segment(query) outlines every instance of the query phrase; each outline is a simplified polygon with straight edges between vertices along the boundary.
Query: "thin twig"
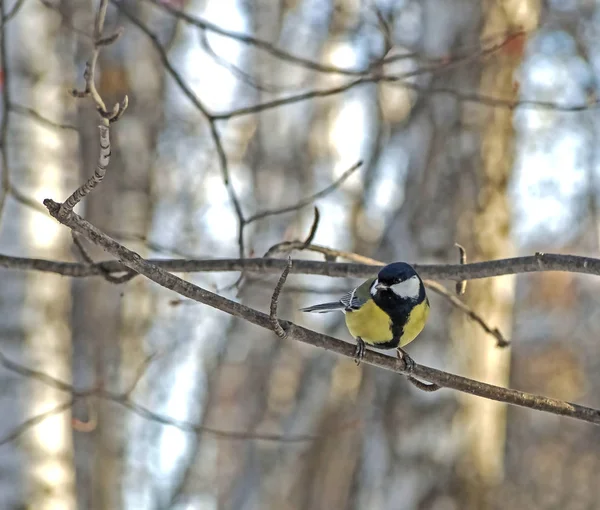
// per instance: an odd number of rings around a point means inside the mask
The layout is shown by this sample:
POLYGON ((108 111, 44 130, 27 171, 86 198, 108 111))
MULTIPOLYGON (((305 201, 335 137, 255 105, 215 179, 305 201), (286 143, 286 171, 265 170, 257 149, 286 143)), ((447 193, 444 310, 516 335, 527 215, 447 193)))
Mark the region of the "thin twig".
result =
POLYGON ((284 339, 287 337, 286 333, 280 325, 277 315, 277 311, 280 294, 292 266, 292 261, 291 257, 288 257, 287 264, 280 277, 275 287, 271 298, 270 309, 270 315, 269 317, 273 327, 273 329, 279 338, 284 339))
POLYGON ((73 405, 74 399, 64 402, 49 410, 41 413, 30 418, 21 423, 21 424, 5 436, 0 439, 0 446, 4 445, 16 439, 31 428, 41 423, 51 417, 62 413, 70 409, 73 405))
MULTIPOLYGON (((243 440, 258 440, 288 442, 301 442, 310 441, 329 433, 337 433, 339 429, 316 435, 293 435, 287 436, 276 434, 264 434, 253 432, 245 432, 225 431, 201 425, 181 421, 156 413, 145 407, 131 400, 130 396, 141 377, 154 357, 148 357, 140 367, 129 389, 123 392, 113 392, 104 390, 98 387, 85 390, 77 390, 72 386, 61 381, 45 373, 34 370, 7 359, 0 350, 0 364, 6 369, 23 376, 32 378, 60 391, 71 394, 70 400, 50 410, 35 416, 22 423, 0 440, 0 446, 16 439, 30 428, 54 415, 72 408, 76 401, 83 400, 89 404, 89 397, 95 397, 102 398, 116 403, 147 419, 161 424, 173 426, 181 430, 198 434, 205 432, 213 435, 220 439, 243 440)), ((73 428, 80 432, 91 432, 97 423, 97 414, 94 408, 90 407, 90 419, 86 422, 76 419, 72 421, 73 428)), ((344 427, 352 426, 348 424, 344 427)))
POLYGON ((100 151, 97 165, 94 172, 93 176, 89 178, 86 182, 74 191, 61 206, 61 215, 65 215, 70 211, 102 181, 105 175, 107 167, 110 161, 111 149, 109 135, 109 129, 108 125, 99 125, 100 139, 100 151))
POLYGON ((21 191, 19 188, 12 183, 9 183, 9 193, 16 201, 34 211, 46 214, 45 207, 36 200, 34 200, 21 191))
POLYGON ((362 166, 363 162, 359 161, 347 170, 335 181, 330 185, 318 192, 301 200, 295 204, 281 208, 265 210, 257 213, 247 218, 246 223, 247 224, 269 216, 281 214, 298 210, 327 195, 338 188, 352 173, 362 166))
POLYGON ((23 6, 26 0, 17 0, 14 4, 11 10, 7 13, 2 12, 2 17, 0 21, 2 29, 11 19, 13 19, 23 6))
POLYGON ((408 81, 408 79, 421 74, 432 73, 436 70, 428 68, 396 75, 376 75, 358 78, 332 88, 316 89, 277 99, 220 113, 214 115, 215 120, 224 120, 257 113, 267 110, 312 99, 330 97, 350 90, 364 84, 382 82, 398 82, 399 86, 418 92, 427 93, 429 97, 434 94, 447 94, 456 98, 459 102, 476 103, 483 106, 513 110, 517 108, 526 108, 546 110, 569 113, 576 113, 591 110, 600 106, 600 100, 589 103, 582 103, 577 105, 561 104, 546 101, 505 99, 489 96, 475 92, 466 92, 448 87, 431 87, 408 81))
POLYGON ((10 110, 16 114, 32 119, 47 127, 63 130, 69 130, 77 132, 78 128, 74 125, 58 123, 46 118, 34 109, 29 107, 14 103, 10 103, 10 110))
MULTIPOLYGON (((175 17, 203 31, 209 31, 254 47, 268 53, 274 57, 297 65, 316 72, 352 76, 361 76, 367 74, 372 70, 372 66, 362 69, 348 69, 313 61, 290 53, 275 46, 270 42, 242 33, 224 29, 207 21, 202 18, 191 15, 180 9, 174 8, 171 4, 157 0, 146 0, 154 5, 168 12, 175 17)), ((451 58, 446 57, 434 59, 423 57, 414 53, 405 53, 385 58, 391 47, 391 42, 389 34, 389 24, 381 18, 381 14, 377 8, 376 11, 386 44, 382 56, 376 60, 376 64, 380 66, 400 60, 411 59, 432 64, 441 64, 453 59, 463 59, 467 56, 473 58, 473 53, 480 58, 497 51, 508 44, 515 38, 524 34, 523 30, 513 32, 497 34, 481 42, 483 43, 494 42, 489 47, 481 49, 481 43, 477 44, 475 52, 468 47, 461 47, 462 53, 451 58)), ((110 0, 116 3, 118 0, 110 0)))
POLYGON ((310 246, 316 235, 318 228, 320 220, 320 213, 318 207, 314 206, 314 218, 309 233, 303 243, 304 249, 309 246, 310 246))
POLYGON ((382 263, 374 259, 351 252, 329 248, 321 245, 310 244, 306 245, 304 241, 285 241, 276 244, 269 248, 263 257, 269 258, 278 253, 288 253, 295 250, 302 251, 309 251, 323 254, 326 261, 330 262, 334 262, 339 258, 352 261, 361 264, 382 266, 382 263))
POLYGON ((134 377, 127 390, 122 393, 129 398, 132 395, 143 376, 147 373, 148 369, 153 361, 155 361, 160 355, 159 353, 155 352, 146 357, 142 363, 139 366, 134 377))
POLYGON ((425 383, 417 379, 410 375, 407 377, 408 381, 421 391, 430 392, 434 392, 440 390, 442 386, 432 383, 425 383))
MULTIPOLYGON (((464 313, 481 327, 484 331, 492 336, 496 339, 496 346, 502 348, 508 347, 510 345, 510 341, 505 338, 497 327, 490 327, 485 320, 468 305, 438 282, 430 280, 424 280, 425 286, 445 298, 453 306, 464 313)), ((461 283, 460 281, 457 285, 461 283)))
POLYGON ((84 90, 80 91, 76 89, 71 90, 72 96, 80 98, 91 97, 96 105, 96 110, 104 121, 103 125, 107 127, 109 123, 117 121, 128 107, 128 98, 126 94, 121 103, 116 103, 111 110, 107 110, 106 106, 95 85, 95 80, 96 68, 101 49, 106 46, 115 42, 124 31, 119 27, 112 35, 104 36, 104 26, 109 0, 100 0, 94 23, 94 41, 91 59, 86 63, 86 67, 84 73, 85 85, 84 90))
POLYGON ((172 15, 204 31, 205 30, 236 40, 264 51, 282 60, 297 64, 313 71, 353 76, 365 74, 366 71, 344 69, 334 66, 327 65, 312 61, 292 54, 276 47, 272 44, 268 42, 249 35, 224 29, 201 18, 192 16, 184 11, 173 7, 167 3, 161 2, 157 0, 146 0, 156 6, 168 12, 172 15))
POLYGON ((291 443, 312 441, 320 437, 320 435, 299 435, 287 436, 279 434, 274 434, 251 432, 245 432, 225 431, 185 421, 177 420, 168 416, 164 416, 130 400, 121 398, 117 395, 108 398, 112 401, 121 405, 144 419, 165 425, 172 426, 180 430, 197 434, 204 433, 208 433, 214 436, 218 439, 237 440, 256 440, 282 442, 291 443))
MULTIPOLYGON (((380 266, 384 265, 383 262, 354 253, 312 245, 307 246, 298 241, 290 242, 280 243, 270 248, 264 256, 272 255, 278 251, 305 250, 318 252, 324 254, 327 261, 334 261, 338 258, 342 258, 363 264, 370 264, 380 266)), ((493 336, 496 340, 497 347, 507 347, 511 343, 505 339, 499 330, 488 325, 484 319, 479 315, 469 306, 447 290, 444 286, 437 282, 425 279, 423 284, 447 300, 455 307, 466 314, 483 328, 485 332, 493 336)), ((456 285, 460 285, 464 281, 466 286, 466 279, 456 285)))
MULTIPOLYGON (((44 203, 52 216, 61 223, 84 236, 120 260, 128 267, 145 276, 156 283, 179 294, 272 331, 274 327, 268 315, 199 287, 149 263, 138 254, 124 247, 72 211, 65 217, 59 217, 60 204, 46 198, 44 203)), ((418 378, 443 387, 450 388, 489 399, 569 417, 600 425, 600 410, 563 401, 496 386, 469 379, 414 363, 407 372, 396 359, 377 352, 367 350, 364 358, 364 362, 389 370, 418 378)), ((354 346, 346 342, 307 329, 287 321, 279 321, 288 338, 326 349, 351 358, 354 358, 354 346)))
POLYGON ((228 162, 216 124, 216 117, 209 110, 173 66, 157 35, 153 32, 121 3, 110 0, 130 22, 145 34, 155 49, 162 64, 183 93, 208 122, 211 136, 217 152, 219 166, 226 189, 238 220, 238 242, 240 257, 244 257, 244 228, 246 224, 246 220, 241 205, 230 178, 228 162))
MULTIPOLYGON (((466 264, 467 260, 466 252, 465 248, 461 245, 455 242, 455 246, 459 249, 459 263, 462 265, 466 264)), ((463 280, 456 283, 455 291, 457 295, 464 295, 466 291, 467 285, 467 280, 463 280)))
POLYGON ((120 28, 108 36, 104 35, 104 27, 109 0, 100 0, 94 23, 94 41, 91 59, 86 64, 84 75, 85 87, 83 91, 72 89, 71 94, 75 97, 82 98, 91 97, 95 104, 98 113, 103 122, 99 125, 100 141, 100 151, 97 165, 93 175, 86 182, 73 192, 61 206, 60 213, 63 216, 67 214, 103 180, 108 165, 110 161, 111 151, 109 127, 111 123, 118 121, 128 107, 128 98, 126 94, 120 104, 116 102, 111 111, 107 110, 106 105, 98 91, 95 83, 97 62, 102 48, 115 42, 124 31, 120 28))
POLYGON ((0 365, 13 372, 25 377, 31 378, 64 392, 72 391, 74 387, 62 381, 43 372, 31 369, 9 359, 0 351, 0 365))

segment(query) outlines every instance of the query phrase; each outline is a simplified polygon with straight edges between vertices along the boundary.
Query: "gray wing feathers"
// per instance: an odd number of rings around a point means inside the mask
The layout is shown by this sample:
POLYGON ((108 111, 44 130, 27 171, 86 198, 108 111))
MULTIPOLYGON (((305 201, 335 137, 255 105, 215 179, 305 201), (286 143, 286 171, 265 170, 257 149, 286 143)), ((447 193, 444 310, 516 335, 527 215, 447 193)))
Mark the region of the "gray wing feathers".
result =
POLYGON ((325 313, 334 311, 338 310, 340 311, 344 311, 345 305, 340 301, 332 302, 319 304, 300 309, 300 311, 307 312, 325 313))
POLYGON ((345 311, 353 311, 359 309, 365 302, 365 300, 361 298, 357 295, 357 289, 354 290, 345 295, 340 299, 340 303, 342 303, 345 311))
POLYGON ((354 289, 341 297, 339 301, 319 304, 300 309, 301 311, 310 312, 325 313, 338 310, 344 312, 349 312, 357 310, 366 303, 371 296, 369 290, 375 278, 365 281, 361 286, 354 289))
POLYGON ((335 311, 340 311, 344 312, 358 310, 364 303, 364 301, 355 295, 355 289, 342 297, 339 301, 319 304, 300 309, 300 311, 307 312, 325 313, 335 311))

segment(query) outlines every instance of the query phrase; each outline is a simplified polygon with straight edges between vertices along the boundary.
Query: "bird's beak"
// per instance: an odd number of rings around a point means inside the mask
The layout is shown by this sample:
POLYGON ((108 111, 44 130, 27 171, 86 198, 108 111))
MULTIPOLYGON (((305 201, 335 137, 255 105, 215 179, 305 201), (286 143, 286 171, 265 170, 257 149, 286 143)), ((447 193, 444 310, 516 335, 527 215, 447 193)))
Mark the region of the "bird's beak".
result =
POLYGON ((389 286, 388 286, 383 283, 380 282, 376 284, 375 289, 378 290, 385 290, 389 289, 389 286))

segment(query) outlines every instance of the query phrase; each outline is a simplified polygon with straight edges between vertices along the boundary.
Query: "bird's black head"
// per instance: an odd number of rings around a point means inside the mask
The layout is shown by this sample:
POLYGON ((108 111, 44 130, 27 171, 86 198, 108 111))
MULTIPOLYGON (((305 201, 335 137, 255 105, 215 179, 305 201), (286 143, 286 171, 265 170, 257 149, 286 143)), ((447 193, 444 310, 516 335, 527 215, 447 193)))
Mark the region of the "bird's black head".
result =
POLYGON ((425 297, 422 281, 414 269, 409 264, 402 262, 395 262, 384 267, 380 271, 370 290, 371 295, 374 297, 376 302, 382 304, 387 301, 394 302, 399 299, 403 300, 420 301, 425 297))
POLYGON ((402 262, 394 262, 381 269, 378 275, 377 279, 380 283, 389 287, 395 284, 408 280, 417 275, 416 271, 409 264, 402 262))

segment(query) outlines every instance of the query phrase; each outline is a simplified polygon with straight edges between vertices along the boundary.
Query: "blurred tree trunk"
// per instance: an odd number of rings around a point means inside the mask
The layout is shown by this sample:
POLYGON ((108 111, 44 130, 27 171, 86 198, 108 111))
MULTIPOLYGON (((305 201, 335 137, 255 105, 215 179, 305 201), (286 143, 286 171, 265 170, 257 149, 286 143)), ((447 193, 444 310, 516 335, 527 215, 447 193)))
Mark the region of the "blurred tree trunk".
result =
MULTIPOLYGON (((27 283, 30 277, 27 273, 0 268, 0 348, 3 355, 14 360, 23 359, 28 350, 25 346, 26 326, 22 311, 26 295, 27 283)), ((0 171, 2 180, 3 207, 0 213, 0 245, 4 253, 18 255, 29 250, 30 239, 23 231, 28 219, 40 213, 32 211, 10 197, 6 183, 16 184, 14 158, 17 152, 13 149, 21 137, 12 130, 8 130, 6 139, 2 149, 9 166, 2 165, 0 171)), ((26 490, 23 483, 25 467, 28 461, 26 453, 17 440, 0 446, 0 493, 5 504, 10 508, 26 507, 26 490)), ((3 418, 0 422, 0 437, 5 438, 29 416, 28 401, 18 393, 22 382, 20 377, 2 368, 0 372, 0 407, 3 413, 3 418)), ((3 65, 12 68, 16 59, 9 58, 10 44, 18 44, 18 39, 14 23, 6 23, 3 27, 1 56, 3 65)), ((16 88, 11 80, 3 79, 2 87, 8 87, 11 94, 16 88)), ((6 13, 8 6, 2 0, 2 14, 6 13)), ((10 113, 1 106, 3 118, 10 113)))
MULTIPOLYGON (((178 502, 193 501, 200 491, 211 493, 220 508, 230 509, 281 508, 305 508, 312 498, 309 488, 314 481, 321 487, 316 475, 307 471, 306 456, 314 454, 307 445, 289 447, 284 438, 282 443, 251 440, 254 432, 293 434, 319 428, 321 410, 328 404, 330 380, 326 375, 322 381, 322 392, 313 395, 316 372, 325 371, 334 364, 334 358, 293 342, 282 341, 272 334, 257 330, 242 321, 234 321, 227 333, 227 348, 212 373, 203 424, 213 428, 249 432, 247 441, 216 440, 208 434, 202 435, 176 497, 178 502), (214 456, 217 467, 212 472, 212 486, 207 480, 207 455, 214 456)), ((313 103, 301 103, 267 111, 229 124, 225 140, 237 139, 236 147, 228 147, 230 170, 234 169, 240 182, 251 181, 250 194, 243 201, 246 214, 295 202, 330 183, 330 174, 318 171, 323 165, 330 166, 330 155, 321 149, 326 145, 319 141, 317 150, 310 146, 314 141, 313 103), (250 167, 245 176, 238 173, 250 167)), ((293 9, 274 9, 273 2, 254 2, 248 13, 253 34, 280 47, 314 60, 319 60, 324 50, 328 26, 323 12, 314 11, 319 22, 306 32, 293 9)), ((261 103, 279 95, 271 91, 302 86, 310 88, 317 80, 314 74, 301 67, 277 60, 261 51, 250 49, 244 69, 252 78, 239 86, 239 94, 246 104, 261 103)), ((267 218, 246 228, 246 253, 264 253, 268 247, 282 240, 307 235, 296 227, 299 217, 308 216, 307 209, 291 214, 267 218)), ((271 294, 271 285, 261 286, 251 280, 241 289, 245 304, 263 309, 271 294)), ((320 120, 324 133, 327 119, 324 114, 320 120)), ((282 301, 281 314, 287 309, 282 301)))
MULTIPOLYGON (((128 27, 115 45, 105 48, 99 60, 96 81, 100 93, 109 108, 129 94, 129 107, 121 119, 111 127, 111 161, 103 183, 84 202, 86 219, 111 235, 126 239, 128 246, 144 256, 147 251, 143 241, 147 236, 152 210, 150 199, 150 175, 157 136, 162 123, 163 71, 147 39, 140 37, 136 30, 128 27)), ((97 278, 74 282, 74 354, 73 365, 77 386, 87 387, 95 385, 113 391, 122 391, 133 379, 146 354, 144 339, 152 312, 152 301, 147 280, 136 278, 125 287, 97 278)), ((78 486, 78 500, 80 508, 116 510, 123 507, 124 494, 126 437, 129 416, 122 407, 102 399, 88 399, 87 406, 79 406, 77 418, 83 421, 92 420, 92 430, 74 432, 78 486)), ((81 182, 88 178, 96 165, 99 145, 97 113, 90 99, 79 101, 79 127, 81 134, 81 182)), ((124 22, 109 8, 105 31, 109 33, 124 22)), ((88 40, 79 47, 79 66, 88 59, 91 52, 88 40)), ((86 249, 95 260, 105 259, 105 253, 87 243, 86 249)), ((137 5, 131 10, 146 22, 146 7, 137 5)), ((93 13, 94 5, 85 2, 79 7, 93 13)))
MULTIPOLYGON (((475 90, 480 77, 478 70, 466 65, 438 69, 416 78, 420 93, 384 82, 377 87, 381 121, 380 150, 375 159, 379 167, 371 179, 372 197, 364 200, 362 209, 355 211, 353 228, 358 245, 372 250, 363 253, 385 261, 403 260, 422 263, 455 261, 456 251, 453 246, 456 236, 455 202, 464 161, 473 158, 477 144, 461 143, 465 139, 477 140, 479 126, 463 126, 460 119, 461 103, 455 96, 428 92, 429 88, 448 88, 460 91, 475 90), (375 190, 384 183, 395 190, 386 209, 377 203, 375 190), (377 233, 381 228, 381 217, 390 222, 382 235, 377 233)), ((413 509, 422 508, 440 508, 448 504, 446 491, 466 433, 451 426, 457 411, 457 395, 451 392, 425 393, 414 388, 402 377, 364 366, 364 375, 358 402, 365 403, 358 409, 363 428, 360 441, 353 445, 359 452, 359 460, 351 478, 351 508, 413 509)), ((478 35, 481 17, 478 2, 423 2, 422 39, 408 50, 418 52, 423 59, 443 59, 477 51, 478 35), (439 12, 441 8, 456 13, 452 23, 439 24, 439 12)), ((446 368, 451 352, 448 340, 448 323, 450 308, 431 291, 429 295, 433 311, 424 333, 407 349, 417 362, 446 368)), ((390 33, 401 33, 396 24, 401 24, 401 11, 389 18, 390 33)), ((399 41, 399 52, 407 51, 399 41)))
MULTIPOLYGON (((310 362, 303 354, 303 348, 290 342, 283 342, 274 335, 250 328, 242 321, 235 321, 229 333, 228 348, 211 392, 211 407, 207 409, 205 424, 223 428, 227 423, 236 424, 235 430, 283 433, 289 431, 284 421, 292 414, 297 403, 295 390, 301 383, 301 375, 310 362), (282 382, 286 389, 282 395, 282 382)), ((244 121, 244 131, 250 133, 244 151, 230 154, 230 162, 244 162, 251 172, 252 194, 245 202, 248 213, 294 202, 314 190, 307 183, 311 170, 306 148, 309 139, 311 118, 310 105, 304 104, 266 111, 244 121)), ((218 442, 217 471, 217 499, 222 509, 248 509, 282 506, 287 480, 282 480, 282 465, 287 465, 289 458, 278 444, 251 440, 240 442, 224 440, 218 442)), ((257 87, 250 84, 242 89, 248 104, 265 102, 276 96, 271 91, 299 83, 309 87, 312 82, 311 74, 267 55, 263 52, 250 49, 245 69, 255 78, 257 87)), ((276 9, 271 1, 254 2, 248 13, 252 32, 257 37, 294 52, 302 37, 294 26, 285 26, 286 15, 294 16, 283 3, 276 9)), ((294 214, 279 217, 267 218, 246 228, 246 252, 264 253, 268 247, 290 234, 289 226, 294 223, 294 214)), ((245 303, 262 308, 270 295, 269 286, 260 288, 250 280, 242 291, 245 303)), ((318 58, 321 46, 318 42, 302 49, 300 54, 318 58)), ((318 41, 317 28, 313 27, 311 36, 318 41)))
MULTIPOLYGON (((513 111, 507 108, 488 108, 479 106, 475 117, 482 127, 481 154, 470 167, 471 175, 461 181, 470 198, 459 200, 459 239, 466 249, 471 262, 510 257, 515 255, 511 233, 511 211, 508 193, 514 162, 514 144, 513 111)), ((504 473, 506 422, 506 405, 484 399, 461 395, 462 408, 458 423, 468 431, 459 467, 460 489, 462 508, 485 509, 490 505, 489 489, 502 481, 504 473)), ((455 312, 452 333, 459 374, 500 386, 509 386, 510 350, 498 348, 494 340, 463 314, 455 312)), ((512 329, 515 278, 510 276, 469 282, 464 299, 480 316, 509 337, 512 329)), ((513 101, 517 99, 518 86, 516 72, 522 60, 525 36, 516 36, 490 58, 482 62, 480 91, 482 95, 513 101)), ((508 2, 501 7, 495 3, 485 4, 481 40, 500 34, 513 34, 520 29, 533 30, 537 24, 538 1, 508 2)), ((465 108, 464 123, 471 124, 474 119, 473 112, 465 108)))
MULTIPOLYGON (((33 272, 1 276, 3 298, 0 303, 2 321, 2 352, 33 369, 67 382, 71 381, 70 356, 70 286, 68 281, 57 275, 33 272), (20 312, 14 309, 15 304, 21 306, 20 312)), ((7 74, 3 76, 3 86, 9 88, 13 103, 31 108, 45 118, 61 123, 65 121, 67 109, 64 81, 69 74, 69 58, 62 52, 64 40, 59 18, 42 4, 29 1, 4 27, 7 46, 2 50, 7 57, 7 74)), ((13 441, 22 448, 22 472, 13 464, 12 472, 2 467, 1 483, 11 483, 13 487, 1 487, 1 504, 4 508, 75 509, 70 411, 69 407, 61 412, 52 414, 13 441)), ((46 197, 62 201, 70 192, 76 176, 76 137, 72 130, 62 130, 37 122, 34 118, 13 115, 8 132, 9 168, 1 168, 10 181, 14 193, 37 205, 46 197)), ((18 255, 63 260, 67 258, 71 241, 69 231, 50 218, 47 214, 11 197, 5 205, 2 220, 3 237, 11 251, 18 255)), ((20 403, 2 407, 2 422, 13 427, 28 418, 42 414, 70 401, 70 395, 32 379, 21 379, 25 391, 14 392, 20 403)), ((11 444, 0 456, 2 464, 15 463, 15 454, 11 444)))

